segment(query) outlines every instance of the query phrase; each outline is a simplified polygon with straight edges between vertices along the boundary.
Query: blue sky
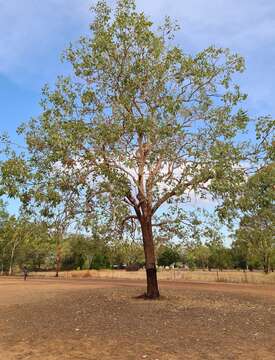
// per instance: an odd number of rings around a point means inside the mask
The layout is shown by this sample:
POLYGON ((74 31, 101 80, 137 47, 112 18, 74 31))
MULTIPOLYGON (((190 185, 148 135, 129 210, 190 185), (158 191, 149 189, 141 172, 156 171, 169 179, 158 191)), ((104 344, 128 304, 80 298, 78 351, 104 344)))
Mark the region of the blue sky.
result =
MULTIPOLYGON (((57 75, 64 71, 64 66, 60 62, 60 53, 65 49, 69 42, 77 40, 80 35, 87 33, 91 15, 88 8, 94 3, 89 0, 48 0, 44 1, 34 0, 0 0, 0 132, 8 131, 14 139, 17 125, 40 112, 38 104, 41 88, 45 82, 53 84, 57 75)), ((275 112, 274 90, 275 78, 275 0, 269 0, 160 0, 137 0, 138 7, 151 17, 154 22, 160 23, 165 15, 169 15, 180 24, 181 28, 176 38, 176 42, 188 52, 193 53, 206 47, 211 44, 227 47, 243 55, 246 59, 247 69, 240 80, 243 90, 249 94, 246 107, 251 115, 270 114, 274 116, 275 112)), ((12 204, 11 210, 15 208, 12 204)))

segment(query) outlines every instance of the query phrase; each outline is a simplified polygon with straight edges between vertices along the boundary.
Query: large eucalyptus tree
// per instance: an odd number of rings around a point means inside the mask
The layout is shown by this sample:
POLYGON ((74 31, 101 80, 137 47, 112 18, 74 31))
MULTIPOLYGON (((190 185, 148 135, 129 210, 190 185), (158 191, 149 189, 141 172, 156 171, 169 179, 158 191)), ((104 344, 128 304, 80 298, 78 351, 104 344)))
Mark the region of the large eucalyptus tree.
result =
POLYGON ((114 11, 103 1, 99 1, 93 9, 94 18, 90 26, 90 35, 81 38, 76 45, 70 45, 63 58, 72 64, 72 76, 59 77, 53 90, 48 86, 43 89, 42 114, 21 129, 25 133, 31 162, 40 176, 46 167, 48 177, 58 174, 64 188, 73 181, 80 196, 84 197, 83 213, 98 206, 98 196, 115 208, 119 204, 121 212, 127 214, 120 222, 137 221, 141 229, 145 255, 147 278, 147 298, 159 298, 153 235, 154 220, 161 216, 164 208, 166 214, 165 221, 169 221, 169 206, 179 207, 195 193, 203 197, 209 194, 224 199, 229 195, 233 195, 242 179, 244 170, 240 165, 243 149, 236 136, 245 128, 248 118, 239 104, 246 98, 232 79, 233 74, 244 71, 244 60, 228 50, 212 46, 194 55, 187 54, 179 47, 173 44, 176 27, 168 18, 158 30, 143 12, 137 12, 134 0, 119 0, 114 11))

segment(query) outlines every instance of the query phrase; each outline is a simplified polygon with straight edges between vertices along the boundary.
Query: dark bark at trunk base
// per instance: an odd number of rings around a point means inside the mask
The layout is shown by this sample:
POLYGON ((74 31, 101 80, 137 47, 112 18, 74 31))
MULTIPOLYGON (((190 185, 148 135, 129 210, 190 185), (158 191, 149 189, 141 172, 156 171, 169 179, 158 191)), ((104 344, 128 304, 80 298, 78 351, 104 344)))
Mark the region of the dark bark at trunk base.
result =
POLYGON ((157 299, 160 297, 159 288, 158 290, 157 273, 156 268, 151 268, 153 269, 146 269, 147 281, 147 289, 146 298, 151 299, 157 299))

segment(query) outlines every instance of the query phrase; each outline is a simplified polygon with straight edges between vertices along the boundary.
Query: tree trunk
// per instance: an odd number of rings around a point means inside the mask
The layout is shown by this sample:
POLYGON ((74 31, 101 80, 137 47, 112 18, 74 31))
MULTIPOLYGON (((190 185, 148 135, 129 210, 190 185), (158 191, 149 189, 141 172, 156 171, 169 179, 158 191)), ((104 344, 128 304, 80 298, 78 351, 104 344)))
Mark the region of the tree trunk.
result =
POLYGON ((141 225, 143 240, 144 251, 145 257, 145 262, 147 282, 147 287, 146 298, 151 299, 156 299, 160 297, 158 286, 156 266, 156 261, 154 247, 152 227, 151 218, 149 217, 147 218, 143 217, 140 221, 141 225))
POLYGON ((1 276, 5 275, 4 274, 4 262, 5 252, 5 248, 2 253, 1 262, 1 276))
POLYGON ((61 267, 61 244, 60 237, 59 234, 56 240, 56 272, 55 277, 58 277, 59 275, 59 274, 61 267))
POLYGON ((270 258, 268 254, 265 254, 264 257, 264 271, 267 275, 269 273, 270 269, 270 258))
POLYGON ((14 257, 15 251, 17 244, 16 240, 13 245, 11 254, 10 259, 9 272, 9 276, 11 276, 13 272, 13 267, 14 257))

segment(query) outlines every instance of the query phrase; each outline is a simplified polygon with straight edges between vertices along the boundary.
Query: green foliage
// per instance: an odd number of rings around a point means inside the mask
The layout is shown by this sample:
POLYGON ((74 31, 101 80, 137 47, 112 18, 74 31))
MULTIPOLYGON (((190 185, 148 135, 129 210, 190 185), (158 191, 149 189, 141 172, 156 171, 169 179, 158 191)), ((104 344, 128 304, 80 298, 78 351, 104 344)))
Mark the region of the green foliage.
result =
POLYGON ((23 265, 27 265, 29 269, 35 270, 36 269, 40 269, 48 257, 51 249, 51 245, 47 228, 42 224, 33 222, 22 216, 18 218, 13 216, 9 216, 5 215, 1 222, 0 229, 0 264, 2 273, 8 273, 8 271, 11 275, 16 264, 20 269, 23 265))
POLYGON ((192 251, 193 257, 193 261, 197 268, 201 268, 204 269, 209 267, 210 266, 211 254, 211 250, 208 246, 200 244, 199 245, 195 247, 192 251))
POLYGON ((179 248, 177 246, 173 246, 169 245, 171 246, 165 246, 162 248, 158 257, 158 265, 161 266, 169 266, 173 264, 175 264, 180 261, 181 257, 180 256, 179 248))
POLYGON ((236 233, 237 239, 237 243, 246 248, 248 254, 252 255, 257 257, 264 268, 265 272, 269 272, 271 265, 271 260, 274 256, 275 252, 275 241, 274 237, 275 217, 274 204, 275 196, 274 187, 275 171, 274 162, 265 166, 248 179, 243 195, 239 201, 240 210, 242 211, 242 215, 239 228, 236 233))
POLYGON ((232 261, 230 249, 225 248, 221 241, 215 241, 215 240, 210 242, 206 245, 208 246, 210 251, 210 255, 208 261, 208 266, 210 269, 213 268, 221 270, 231 267, 232 261))
POLYGON ((184 256, 184 261, 191 270, 196 268, 206 270, 217 269, 221 270, 229 268, 233 268, 232 254, 230 248, 226 248, 221 240, 213 239, 204 244, 200 242, 189 247, 185 249, 184 256))
POLYGON ((230 53, 228 49, 210 47, 192 56, 171 43, 176 27, 167 19, 159 31, 154 31, 152 22, 142 13, 137 12, 134 1, 120 0, 114 13, 104 0, 93 7, 94 19, 90 26, 91 34, 80 39, 77 45, 71 45, 64 54, 64 59, 72 65, 72 76, 58 78, 54 90, 45 85, 41 103, 43 111, 40 116, 18 130, 25 135, 29 153, 27 157, 33 184, 25 193, 26 200, 33 199, 43 210, 42 215, 51 213, 52 209, 69 200, 72 205, 67 210, 71 217, 76 216, 73 209, 89 210, 90 214, 98 211, 100 202, 113 199, 112 211, 116 212, 115 221, 121 221, 122 214, 154 216, 164 203, 177 205, 188 200, 188 194, 192 191, 203 197, 208 193, 215 197, 235 196, 236 189, 243 180, 244 170, 237 165, 243 158, 242 145, 236 141, 236 135, 245 128, 248 118, 246 112, 239 107, 245 97, 233 80, 234 74, 244 71, 244 61, 239 55, 230 53))
POLYGON ((105 269, 110 267, 110 263, 107 256, 101 253, 96 253, 93 258, 93 260, 90 268, 98 270, 102 268, 106 268, 105 269))
POLYGON ((124 241, 119 241, 110 245, 109 254, 110 261, 112 265, 122 265, 124 264, 129 265, 136 264, 143 265, 144 263, 144 252, 143 247, 141 242, 130 240, 128 240, 124 241))

